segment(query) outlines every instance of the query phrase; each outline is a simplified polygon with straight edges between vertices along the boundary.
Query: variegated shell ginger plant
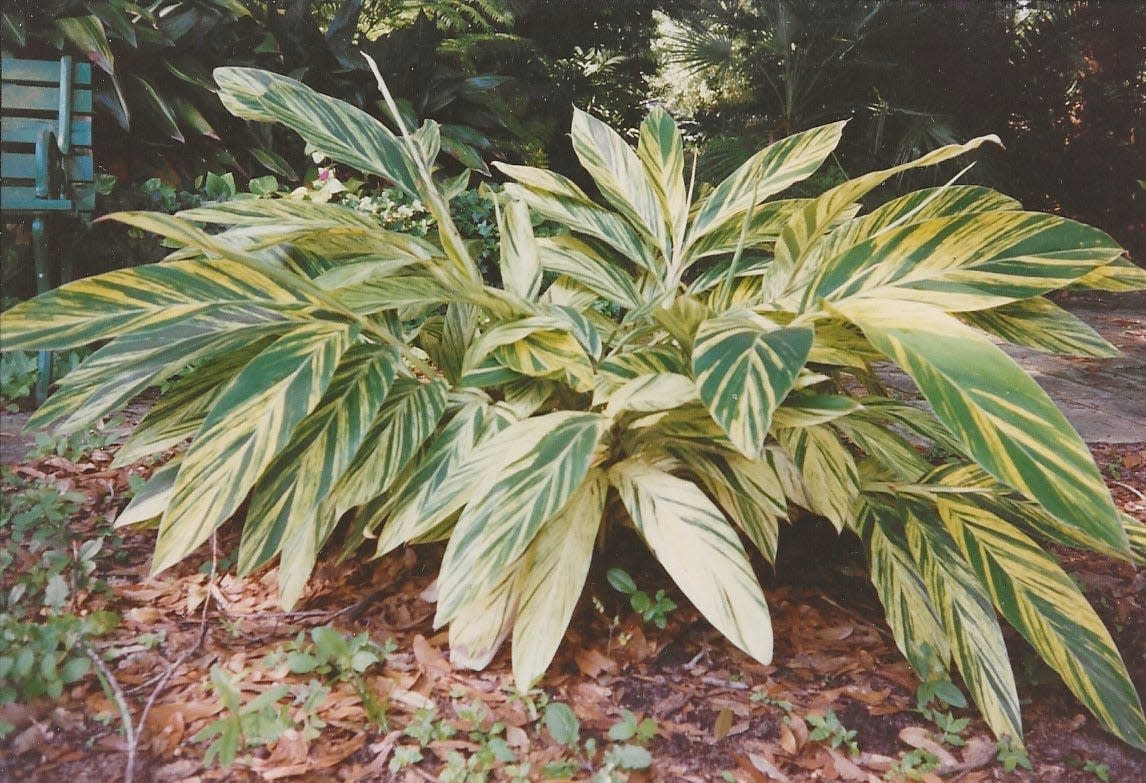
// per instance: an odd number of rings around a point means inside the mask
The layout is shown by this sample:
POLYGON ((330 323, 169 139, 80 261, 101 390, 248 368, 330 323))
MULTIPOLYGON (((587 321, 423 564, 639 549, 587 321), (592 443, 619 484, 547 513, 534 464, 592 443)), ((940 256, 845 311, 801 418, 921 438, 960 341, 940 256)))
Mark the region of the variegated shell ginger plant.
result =
POLYGON ((481 668, 511 635, 513 672, 523 689, 545 673, 583 590, 594 547, 614 524, 631 524, 690 601, 736 646, 763 663, 774 655, 768 607, 744 546, 775 558, 779 524, 799 508, 821 515, 865 544, 871 576, 899 647, 923 680, 944 678, 954 665, 996 735, 1022 737, 1019 702, 999 618, 1016 628, 1113 735, 1146 749, 1146 719, 1119 653, 1095 611, 1041 543, 1052 542, 1140 563, 1146 561, 1146 526, 1118 512, 1083 442, 1047 396, 996 344, 1000 340, 1051 352, 1100 357, 1117 353, 1099 334, 1042 296, 1068 285, 1119 291, 1146 287, 1146 277, 1104 232, 1060 217, 1024 211, 1016 201, 984 187, 949 184, 863 208, 864 196, 899 172, 952 159, 994 139, 984 137, 842 183, 815 198, 782 198, 784 189, 814 173, 840 140, 843 122, 815 128, 771 144, 703 196, 690 185, 680 133, 668 113, 654 109, 640 128, 636 149, 602 122, 577 111, 572 142, 601 199, 552 171, 507 164, 498 208, 501 286, 487 285, 448 213, 457 184, 433 177, 440 136, 433 122, 397 136, 370 116, 281 75, 226 67, 215 73, 225 105, 242 119, 283 123, 339 163, 386 179, 425 204, 438 224, 436 241, 384 231, 368 217, 335 205, 265 199, 209 204, 177 214, 120 213, 116 219, 163 236, 180 248, 161 262, 72 282, 3 314, 4 349, 63 349, 110 339, 67 377, 31 422, 75 431, 163 381, 167 388, 116 456, 122 465, 177 447, 118 521, 157 523, 156 573, 187 556, 233 515, 243 524, 238 566, 246 574, 278 558, 283 604, 295 604, 322 549, 372 547, 379 556, 410 542, 446 541, 435 624, 448 624, 453 663, 481 668), (901 367, 931 404, 927 411, 885 394, 872 365, 887 360, 901 367), (534 215, 561 226, 555 236, 535 236, 534 215))

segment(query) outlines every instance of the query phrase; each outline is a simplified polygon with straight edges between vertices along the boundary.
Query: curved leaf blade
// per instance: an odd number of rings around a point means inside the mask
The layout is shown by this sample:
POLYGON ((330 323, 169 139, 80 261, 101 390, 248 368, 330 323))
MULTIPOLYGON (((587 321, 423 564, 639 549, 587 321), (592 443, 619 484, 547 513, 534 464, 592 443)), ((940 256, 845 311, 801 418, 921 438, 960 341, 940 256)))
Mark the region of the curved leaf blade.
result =
POLYGON ((277 453, 287 445, 296 427, 318 403, 352 337, 352 329, 344 324, 317 322, 302 325, 273 343, 244 367, 222 391, 185 454, 171 503, 162 518, 151 571, 156 574, 182 559, 206 539, 215 528, 231 516, 277 453))
POLYGON ((773 652, 773 639, 770 618, 765 598, 736 532, 709 498, 693 483, 673 476, 637 459, 629 459, 611 466, 610 479, 638 530, 659 561, 688 598, 720 632, 739 648, 762 663, 770 663, 773 652), (706 564, 704 569, 697 569, 697 562, 706 564))
POLYGON ((727 314, 703 321, 697 331, 692 354, 692 368, 700 397, 736 447, 749 459, 756 459, 762 451, 770 428, 773 413, 795 384, 797 376, 806 362, 813 340, 813 330, 806 327, 767 329, 747 317, 727 314))
POLYGON ((929 306, 911 303, 852 299, 833 308, 862 329, 870 342, 907 372, 931 404, 937 416, 975 460, 994 477, 1036 501, 1058 519, 1122 552, 1128 551, 1126 538, 1110 495, 1085 444, 1043 390, 1001 350, 977 332, 946 313, 929 306))

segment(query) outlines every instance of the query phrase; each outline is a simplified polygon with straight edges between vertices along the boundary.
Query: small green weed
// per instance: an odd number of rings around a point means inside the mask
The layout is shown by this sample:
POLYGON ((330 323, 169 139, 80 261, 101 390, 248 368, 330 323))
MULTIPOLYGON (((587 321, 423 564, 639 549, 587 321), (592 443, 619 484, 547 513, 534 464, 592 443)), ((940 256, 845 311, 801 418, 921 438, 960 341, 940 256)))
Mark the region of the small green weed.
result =
POLYGON ((223 767, 230 768, 241 749, 269 744, 275 741, 288 729, 293 727, 287 706, 280 704, 280 700, 291 691, 288 685, 276 685, 244 704, 241 698, 240 685, 243 675, 234 675, 217 665, 213 665, 210 672, 212 690, 223 704, 223 714, 194 735, 191 742, 211 741, 203 761, 209 767, 216 758, 223 767))
POLYGON ((621 568, 610 568, 606 575, 607 579, 612 587, 619 592, 629 596, 631 606, 642 618, 646 622, 651 622, 662 630, 666 627, 668 614, 677 608, 677 604, 667 597, 664 589, 658 589, 653 597, 638 588, 631 576, 621 568))
POLYGON ((1009 738, 1005 737, 996 744, 998 749, 996 760, 1003 764, 1005 771, 1009 773, 1014 771, 1018 766, 1033 772, 1033 767, 1024 747, 1009 738))
POLYGON ((923 749, 914 749, 903 754, 891 767, 885 774, 885 780, 892 781, 914 781, 921 780, 925 774, 933 771, 939 767, 939 758, 932 753, 923 749))
POLYGON ((621 719, 609 729, 608 735, 610 739, 619 742, 632 741, 640 745, 644 745, 650 742, 657 734, 658 726, 655 719, 648 717, 638 720, 637 716, 630 710, 624 708, 621 719))
POLYGON ((806 721, 813 728, 808 737, 814 741, 825 742, 833 748, 838 748, 842 746, 853 756, 860 754, 856 739, 856 731, 848 729, 842 725, 833 711, 829 710, 823 717, 812 713, 806 717, 806 721))
POLYGON ((291 673, 329 676, 352 684, 358 693, 369 720, 383 730, 388 730, 387 706, 367 685, 362 675, 370 667, 385 660, 388 655, 398 649, 391 639, 381 646, 364 633, 349 638, 328 625, 311 629, 309 642, 305 633, 300 632, 295 640, 269 654, 265 662, 269 669, 285 664, 291 673))

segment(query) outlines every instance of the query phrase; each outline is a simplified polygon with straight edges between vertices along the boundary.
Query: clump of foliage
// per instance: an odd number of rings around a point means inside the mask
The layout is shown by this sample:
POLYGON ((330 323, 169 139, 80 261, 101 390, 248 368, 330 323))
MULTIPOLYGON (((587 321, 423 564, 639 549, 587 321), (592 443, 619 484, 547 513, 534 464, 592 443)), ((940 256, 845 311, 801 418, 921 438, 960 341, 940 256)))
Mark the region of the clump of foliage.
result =
POLYGON ((323 155, 382 178, 425 205, 437 225, 435 239, 388 232, 367 216, 341 206, 276 199, 235 200, 170 215, 126 212, 115 217, 182 246, 162 263, 77 281, 3 314, 6 349, 60 349, 111 338, 67 378, 35 419, 77 429, 182 370, 116 457, 131 461, 191 438, 190 446, 154 474, 119 522, 159 519, 153 570, 158 573, 185 557, 237 512, 244 526, 237 564, 245 574, 278 559, 283 604, 296 604, 319 554, 341 526, 347 551, 369 542, 379 556, 407 543, 446 541, 435 624, 449 626, 452 663, 481 669, 511 636, 514 677, 524 690, 546 671, 578 601, 597 539, 631 524, 683 593, 730 641, 761 662, 774 655, 768 608, 742 539, 774 559, 781 521, 806 508, 861 539, 896 642, 923 679, 956 667, 996 735, 1021 741, 1019 701, 997 615, 1017 629, 1111 733, 1146 748, 1146 720, 1119 653, 1095 612, 1040 540, 1146 563, 1146 527, 1118 512, 1085 445, 1043 391, 992 341, 991 336, 1047 351, 1109 357, 1115 348, 1042 295, 1062 287, 1143 288, 1146 280, 1105 233, 1067 219, 1022 210, 1014 200, 982 187, 953 185, 916 192, 861 212, 864 197, 902 171, 946 161, 993 140, 986 136, 841 183, 815 197, 774 198, 818 169, 842 138, 843 122, 817 127, 768 145, 702 198, 690 186, 681 135, 669 114, 655 109, 641 126, 637 148, 587 113, 574 114, 571 142, 603 199, 601 203, 553 171, 502 164, 508 183, 497 207, 500 286, 488 285, 450 216, 448 195, 431 173, 440 138, 433 122, 397 136, 367 114, 273 73, 227 67, 215 72, 224 104, 243 119, 285 122, 323 155), (932 405, 933 414, 887 396, 872 364, 898 363, 932 405), (566 233, 536 237, 532 215, 559 223, 566 233))

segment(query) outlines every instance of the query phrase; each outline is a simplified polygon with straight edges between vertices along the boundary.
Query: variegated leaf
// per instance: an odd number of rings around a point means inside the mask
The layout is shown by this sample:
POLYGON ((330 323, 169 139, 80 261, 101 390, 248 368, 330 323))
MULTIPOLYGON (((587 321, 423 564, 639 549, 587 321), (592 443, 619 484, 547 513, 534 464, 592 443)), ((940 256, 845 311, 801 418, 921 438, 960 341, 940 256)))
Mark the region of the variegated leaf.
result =
POLYGON ((604 475, 598 469, 591 469, 583 482, 562 509, 542 526, 530 547, 517 617, 514 625, 512 648, 512 667, 517 687, 523 692, 527 691, 548 667, 563 637, 583 589, 592 558, 593 548, 605 509, 607 485, 604 475))
POLYGON ((826 424, 793 429, 779 428, 775 430, 775 437, 800 469, 810 509, 830 520, 839 531, 847 524, 859 491, 858 474, 854 459, 847 447, 826 424))
POLYGON ((488 665, 514 626, 523 591, 523 582, 528 561, 523 559, 504 568, 486 589, 474 592, 459 608, 449 627, 450 662, 453 667, 481 670, 488 665))
POLYGON ((300 82, 285 76, 251 68, 227 67, 214 69, 214 77, 220 88, 219 96, 225 107, 238 117, 259 122, 284 123, 300 134, 314 148, 326 156, 359 170, 381 176, 392 182, 413 198, 420 198, 414 166, 398 138, 377 120, 358 108, 339 100, 319 94, 300 82))
POLYGON ((781 233, 775 247, 775 262, 769 272, 765 288, 774 300, 805 288, 808 278, 816 269, 806 262, 823 233, 858 201, 881 184, 898 174, 915 168, 938 164, 971 151, 988 142, 1001 143, 996 135, 978 137, 963 145, 948 145, 932 151, 917 159, 888 169, 872 172, 837 185, 814 199, 794 214, 781 233))
POLYGON ((925 681, 946 671, 953 656, 937 610, 932 602, 923 576, 910 552, 904 535, 901 509, 865 494, 857 505, 854 527, 867 545, 870 577, 885 611, 885 616, 897 645, 918 675, 925 681))
POLYGON ((601 361, 597 368, 596 383, 593 406, 600 405, 626 383, 642 375, 665 373, 686 373, 685 364, 678 350, 668 346, 634 348, 608 357, 601 361))
POLYGON ((641 298, 632 279, 620 264, 604 257, 588 244, 572 236, 540 237, 537 241, 542 266, 550 271, 569 276, 603 298, 630 309, 635 308, 641 298))
POLYGON ((334 517, 341 517, 346 511, 381 495, 387 491, 417 452, 433 433, 446 410, 447 386, 441 379, 424 382, 410 378, 397 378, 363 438, 359 449, 331 492, 329 504, 334 517))
POLYGON ((344 323, 317 322, 301 325, 273 343, 243 368, 222 391, 185 454, 172 500, 161 522, 151 571, 156 574, 179 561, 209 537, 210 533, 235 511, 266 467, 289 441, 296 427, 318 403, 354 333, 344 323))
POLYGON ((44 427, 56 421, 55 430, 62 434, 85 428, 101 417, 119 409, 149 387, 158 385, 189 365, 207 363, 268 337, 286 332, 299 321, 278 312, 257 307, 227 305, 197 312, 176 323, 164 323, 134 331, 104 346, 88 357, 62 380, 58 389, 29 419, 29 427, 44 427))
POLYGON ((713 192, 701 203, 693 220, 687 242, 689 248, 707 234, 731 223, 739 224, 750 207, 814 173, 839 143, 845 122, 837 122, 811 129, 785 138, 765 148, 753 156, 717 186, 713 192))
POLYGON ((198 431, 220 392, 244 365, 268 346, 272 338, 265 338, 208 364, 197 367, 173 381, 165 394, 160 397, 134 429, 128 439, 117 451, 111 466, 118 468, 126 466, 178 445, 191 437, 198 431))
POLYGON ((917 481, 930 470, 931 465, 908 441, 896 433, 885 427, 855 415, 851 415, 834 420, 833 424, 839 431, 861 450, 891 470, 899 477, 908 481, 917 481))
POLYGON ((774 426, 791 428, 796 427, 805 427, 835 421, 859 410, 862 406, 851 397, 831 394, 810 393, 791 393, 774 412, 772 420, 774 426))
POLYGON ((700 482, 721 508, 743 531, 769 562, 775 562, 779 532, 778 519, 787 517, 786 497, 779 475, 769 459, 748 460, 737 452, 675 444, 668 449, 700 482))
POLYGON ((280 594, 283 607, 291 609, 312 569, 318 552, 318 509, 349 465, 387 394, 398 365, 398 354, 394 348, 363 344, 351 347, 345 354, 323 396, 313 412, 297 426, 289 442, 270 463, 258 483, 254 486, 238 553, 238 569, 241 574, 251 573, 282 551, 280 594))
POLYGON ((948 311, 982 310, 1060 289, 1120 255, 1123 251, 1106 233, 1073 221, 1041 213, 1008 211, 954 216, 901 226, 868 239, 825 261, 808 286, 801 308, 806 310, 822 299, 836 301, 860 297, 929 303, 948 311))
POLYGON ((153 473, 141 490, 137 492, 116 519, 115 527, 120 528, 159 519, 169 504, 174 493, 176 479, 182 460, 182 455, 176 455, 153 473))
POLYGON ((1035 500, 1064 524, 1072 525, 1124 553, 1128 546, 1110 495, 1085 444, 1044 391, 1003 352, 982 335, 939 309, 914 303, 852 299, 835 309, 862 329, 869 340, 907 372, 927 398, 938 417, 975 460, 994 477, 1035 500))
POLYGON ((937 609, 951 646, 954 660, 973 698, 993 732, 999 737, 1008 736, 1016 740, 1022 737, 1022 720, 1014 678, 1002 632, 990 600, 933 511, 918 503, 913 503, 905 521, 906 540, 922 576, 933 606, 937 609))
POLYGON ((700 238, 689 247, 689 263, 706 257, 735 253, 743 233, 745 249, 772 246, 792 215, 807 204, 808 199, 780 199, 759 204, 752 211, 746 228, 743 224, 744 215, 738 220, 731 220, 700 238))
POLYGON ((629 459, 613 465, 609 472, 610 479, 638 530, 656 557, 683 592, 714 627, 739 648, 762 663, 770 663, 773 652, 773 639, 769 612, 763 593, 736 532, 713 503, 695 484, 662 471, 638 459, 629 459))
POLYGON ((937 499, 940 516, 966 559, 986 588, 1001 615, 1020 632, 1072 691, 1113 735, 1140 749, 1146 750, 1146 717, 1120 655, 1104 625, 1079 589, 1053 558, 1013 525, 978 507, 970 497, 944 496, 937 499))
POLYGON ((655 187, 637 154, 620 135, 606 124, 575 107, 570 136, 574 151, 583 167, 589 172, 603 197, 621 214, 659 249, 663 258, 667 259, 672 254, 668 222, 655 187))
POLYGON ((59 350, 82 346, 94 340, 120 336, 148 327, 178 323, 199 312, 224 305, 267 311, 296 311, 314 302, 299 288, 282 286, 249 266, 228 260, 196 260, 129 268, 78 280, 16 305, 0 315, 5 350, 59 350))
POLYGON ((411 473, 402 479, 388 495, 379 496, 365 505, 359 512, 367 529, 374 529, 385 523, 378 535, 376 558, 409 541, 434 535, 444 522, 467 503, 488 472, 495 470, 502 455, 488 449, 481 452, 482 461, 472 459, 475 449, 482 440, 491 441, 514 420, 508 412, 477 399, 464 404, 430 442, 411 473))
POLYGON ((543 524, 561 509, 585 479, 608 420, 596 414, 561 411, 525 420, 507 428, 501 437, 529 446, 528 450, 502 465, 486 488, 482 487, 462 512, 446 550, 441 570, 439 599, 435 626, 448 622, 470 594, 487 589, 502 570, 524 553, 543 524))
POLYGON ((1120 356, 1119 350, 1083 321, 1045 298, 1036 297, 1014 302, 993 309, 964 313, 960 317, 964 322, 1015 345, 1021 345, 1047 353, 1104 358, 1120 356))
POLYGON ((1079 279, 1075 283, 1077 287, 1116 292, 1122 292, 1146 290, 1146 270, 1124 257, 1120 257, 1105 265, 1096 268, 1079 279))
POLYGON ((498 213, 500 234, 500 250, 499 261, 503 285, 508 290, 527 300, 535 301, 539 292, 541 281, 541 269, 538 244, 533 232, 528 207, 520 200, 513 199, 508 201, 498 213))
POLYGON ((518 182, 505 184, 505 192, 512 198, 524 200, 536 213, 569 227, 576 232, 600 239, 615 249, 627 260, 650 271, 657 268, 652 253, 636 230, 616 214, 596 204, 579 188, 569 180, 554 173, 529 167, 495 163, 495 167, 518 182))
POLYGON ((690 377, 674 373, 657 373, 639 376, 625 383, 615 392, 607 397, 607 404, 603 414, 607 417, 613 419, 625 412, 640 413, 672 409, 699 401, 696 385, 690 377))
POLYGON ((689 208, 689 196, 684 178, 684 157, 682 137, 671 115, 661 107, 653 107, 640 127, 637 154, 653 187, 668 225, 672 248, 674 252, 682 245, 687 224, 689 208))
POLYGON ((916 191, 887 202, 866 215, 848 221, 835 229, 816 245, 813 252, 818 259, 831 259, 854 245, 902 225, 921 223, 932 219, 989 212, 1021 210, 1021 205, 1018 201, 985 187, 969 185, 965 186, 947 186, 916 191))
POLYGON ((692 368, 700 397, 736 447, 749 459, 756 459, 762 451, 771 423, 773 413, 793 387, 798 374, 806 362, 813 338, 813 330, 805 327, 768 329, 757 319, 731 313, 706 320, 698 328, 692 353, 692 368))

